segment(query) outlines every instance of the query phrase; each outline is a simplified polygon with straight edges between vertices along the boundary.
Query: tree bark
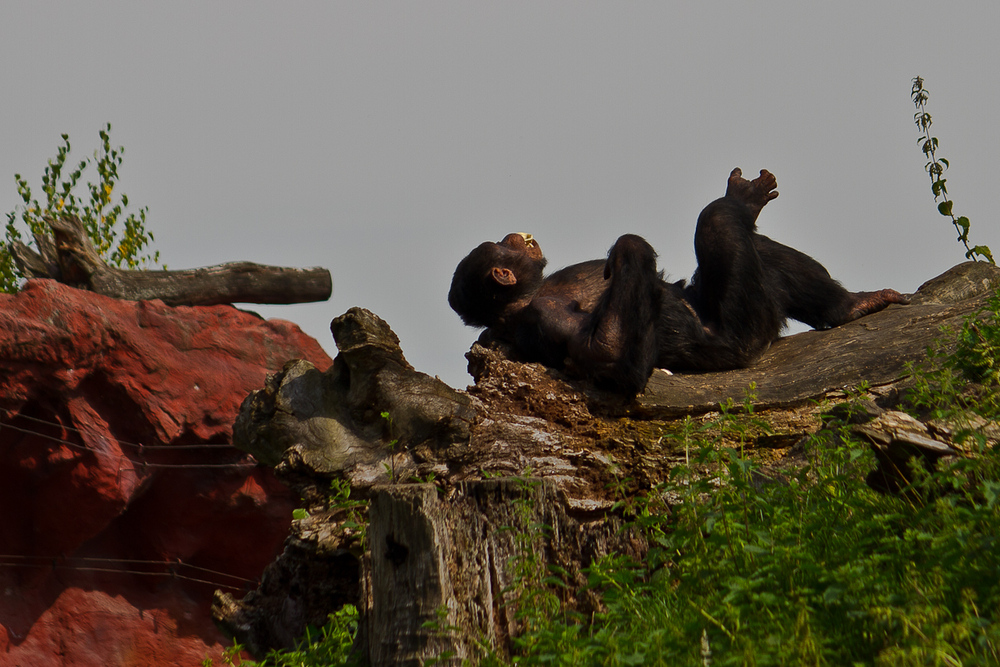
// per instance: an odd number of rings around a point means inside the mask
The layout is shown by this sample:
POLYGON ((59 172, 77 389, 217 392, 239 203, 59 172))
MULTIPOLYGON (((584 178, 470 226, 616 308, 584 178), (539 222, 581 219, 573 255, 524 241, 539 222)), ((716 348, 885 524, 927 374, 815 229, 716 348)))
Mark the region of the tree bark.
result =
POLYGON ((114 298, 137 301, 159 299, 172 306, 215 305, 233 303, 286 304, 324 301, 332 294, 332 279, 328 270, 318 267, 303 269, 269 266, 246 262, 236 262, 187 270, 168 271, 164 270, 145 271, 125 270, 109 267, 98 254, 78 218, 68 216, 47 220, 53 232, 53 238, 36 235, 37 252, 18 242, 11 244, 11 252, 22 273, 31 278, 51 278, 76 287, 114 298))
MULTIPOLYGON (((561 591, 566 598, 583 589, 587 579, 581 568, 597 557, 613 552, 637 555, 645 547, 632 530, 625 530, 618 514, 571 516, 560 493, 550 480, 508 478, 460 482, 446 498, 440 488, 430 484, 386 485, 374 489, 369 506, 371 552, 362 581, 368 588, 361 601, 366 630, 360 641, 371 665, 421 666, 428 660, 448 655, 435 664, 458 666, 482 657, 480 647, 486 645, 505 656, 511 640, 520 630, 518 603, 520 587, 535 584, 552 575, 547 565, 558 565, 566 587, 561 591)), ((588 600, 576 600, 577 605, 586 608, 588 600)))

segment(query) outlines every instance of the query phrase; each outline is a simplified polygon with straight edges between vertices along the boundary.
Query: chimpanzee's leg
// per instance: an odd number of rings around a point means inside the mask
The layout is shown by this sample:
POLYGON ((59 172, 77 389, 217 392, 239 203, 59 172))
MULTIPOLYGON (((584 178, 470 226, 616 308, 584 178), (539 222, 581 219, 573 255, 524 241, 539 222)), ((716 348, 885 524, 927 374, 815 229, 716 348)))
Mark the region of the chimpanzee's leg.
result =
POLYGON ((853 295, 834 280, 820 263, 801 252, 758 234, 755 240, 757 249, 768 272, 772 290, 778 296, 783 311, 787 316, 807 324, 816 329, 824 329, 841 323, 851 307, 853 295))
POLYGON ((780 299, 772 291, 769 278, 755 244, 755 220, 762 207, 778 194, 772 191, 775 184, 774 177, 765 172, 755 181, 745 181, 737 168, 730 177, 727 196, 713 202, 703 210, 699 218, 695 236, 695 249, 699 266, 692 282, 698 313, 714 333, 725 340, 734 353, 735 365, 746 365, 756 359, 779 335, 784 322, 780 299))
POLYGON ((827 270, 817 261, 801 252, 758 234, 755 240, 759 254, 768 273, 773 293, 777 294, 785 315, 819 329, 837 326, 882 309, 893 303, 907 304, 909 299, 895 290, 887 289, 871 292, 850 293, 830 276, 827 270))
MULTIPOLYGON (((751 237, 764 272, 763 290, 778 309, 777 319, 769 312, 760 312, 739 335, 742 340, 759 341, 776 321, 782 326, 786 317, 791 317, 817 328, 826 328, 839 325, 884 308, 892 303, 908 303, 907 297, 893 290, 851 293, 830 277, 826 269, 810 256, 755 233, 756 219, 764 206, 777 196, 775 176, 762 169, 759 177, 750 182, 743 178, 738 167, 730 175, 725 199, 743 204, 745 211, 742 220, 751 237)), ((712 322, 721 322, 721 330, 733 331, 734 320, 727 323, 727 312, 720 289, 709 289, 700 296, 703 308, 708 308, 712 322)), ((696 233, 696 251, 701 237, 702 246, 717 253, 720 246, 727 247, 727 242, 715 238, 717 224, 713 224, 696 233)), ((753 278, 754 272, 741 268, 723 278, 718 277, 723 268, 722 262, 717 260, 712 265, 716 284, 727 286, 740 277, 753 278)), ((703 285, 713 283, 712 276, 706 276, 707 263, 699 253, 698 279, 703 285)), ((749 255, 730 244, 729 249, 747 261, 749 255)), ((752 279, 745 289, 750 294, 760 286, 752 279)), ((753 303, 744 296, 734 300, 745 305, 753 303)), ((737 318, 748 314, 737 310, 737 318)), ((706 260, 713 253, 705 251, 706 260)), ((706 217, 707 208, 699 223, 706 217)))
POLYGON ((656 329, 664 284, 656 266, 656 253, 643 238, 633 235, 623 235, 611 249, 605 267, 605 277, 609 286, 597 303, 585 326, 569 342, 570 363, 578 371, 583 371, 599 384, 624 394, 634 395, 643 389, 653 369, 656 359, 656 329))

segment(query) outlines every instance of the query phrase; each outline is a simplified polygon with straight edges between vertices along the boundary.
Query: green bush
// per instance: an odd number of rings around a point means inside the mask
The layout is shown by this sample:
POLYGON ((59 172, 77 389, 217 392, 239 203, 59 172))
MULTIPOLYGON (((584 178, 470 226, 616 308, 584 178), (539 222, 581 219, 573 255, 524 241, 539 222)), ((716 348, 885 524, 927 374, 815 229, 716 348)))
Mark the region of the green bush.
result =
POLYGON ((982 445, 985 441, 981 433, 982 420, 1000 420, 1000 293, 995 293, 988 300, 985 306, 965 318, 963 325, 958 332, 949 331, 945 334, 954 341, 954 346, 946 346, 940 340, 928 350, 928 359, 918 366, 911 366, 915 384, 908 397, 917 410, 932 418, 948 421, 959 427, 957 435, 960 440, 972 435, 982 445))
POLYGON ((111 124, 99 132, 102 147, 90 158, 82 160, 72 172, 65 174, 70 147, 68 134, 62 134, 63 144, 58 147, 56 157, 50 160, 42 176, 43 203, 36 199, 27 180, 15 173, 15 179, 22 204, 7 215, 6 242, 0 250, 0 292, 17 292, 25 277, 14 263, 10 243, 24 240, 23 231, 28 235, 27 245, 33 246, 35 235, 47 235, 49 231, 46 219, 62 216, 76 216, 81 220, 99 255, 112 266, 136 270, 159 261, 159 253, 141 254, 154 237, 145 228, 147 208, 142 208, 134 213, 125 213, 130 203, 126 195, 117 193, 118 170, 123 161, 124 147, 112 148, 110 138, 111 124), (81 198, 76 194, 82 174, 93 163, 98 177, 96 183, 87 183, 87 195, 81 198))
POLYGON ((997 478, 983 480, 981 486, 947 494, 937 492, 944 483, 951 488, 950 471, 925 476, 915 500, 876 494, 863 481, 873 462, 869 449, 847 441, 817 439, 809 446, 810 465, 784 481, 762 481, 756 467, 733 451, 701 446, 691 465, 678 468, 672 480, 658 491, 678 497, 669 512, 643 518, 653 548, 644 562, 637 564, 613 555, 592 566, 589 581, 600 592, 607 609, 590 623, 568 627, 560 622, 535 631, 530 653, 518 657, 517 664, 659 665, 888 664, 994 664, 1000 656, 1000 629, 995 624, 1000 595, 1000 509, 997 478), (707 477, 699 469, 717 469, 707 477))
MULTIPOLYGON (((223 664, 232 667, 325 667, 329 665, 357 665, 357 655, 352 654, 352 648, 358 625, 358 610, 352 605, 346 605, 330 616, 328 623, 321 628, 309 627, 301 640, 299 648, 289 651, 271 651, 262 662, 243 660, 239 657, 244 648, 237 643, 223 654, 223 664)), ((212 667, 214 662, 210 659, 202 661, 202 667, 212 667)))
MULTIPOLYGON (((959 460, 932 473, 918 470, 913 486, 899 496, 879 495, 864 483, 875 462, 869 448, 850 439, 845 429, 832 428, 813 438, 806 449, 810 464, 785 479, 770 480, 736 449, 724 448, 689 422, 675 435, 695 450, 689 464, 673 469, 671 477, 636 514, 636 524, 645 531, 653 547, 641 564, 612 555, 590 568, 590 583, 600 594, 607 609, 588 623, 556 620, 520 642, 531 649, 514 660, 518 665, 769 665, 776 664, 993 665, 1000 661, 1000 452, 986 447, 984 435, 971 426, 966 431, 980 444, 978 458, 959 460)), ((1000 296, 995 296, 983 311, 969 318, 959 333, 957 350, 949 355, 937 346, 929 364, 917 371, 917 408, 949 418, 964 414, 968 425, 997 417, 996 366, 1000 360, 1000 296)), ((725 412, 711 429, 736 432, 739 418, 725 412)))

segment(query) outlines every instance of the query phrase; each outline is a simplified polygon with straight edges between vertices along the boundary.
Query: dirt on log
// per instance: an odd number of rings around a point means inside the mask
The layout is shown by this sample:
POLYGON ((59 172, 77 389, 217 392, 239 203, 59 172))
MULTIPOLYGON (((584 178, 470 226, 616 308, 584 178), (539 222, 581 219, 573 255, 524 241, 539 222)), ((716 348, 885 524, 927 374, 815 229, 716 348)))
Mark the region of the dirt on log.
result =
MULTIPOLYGON (((770 423, 767 431, 753 432, 744 447, 776 472, 801 460, 802 438, 822 428, 822 417, 864 383, 869 387, 866 415, 852 417, 884 461, 897 462, 915 447, 930 457, 963 454, 949 443, 946 430, 908 421, 892 409, 906 388, 906 363, 920 361, 942 326, 958 327, 1000 283, 1000 269, 968 262, 923 285, 906 307, 897 305, 836 329, 803 333, 779 340, 753 369, 675 376, 656 371, 642 396, 628 402, 542 366, 511 361, 500 348, 475 344, 467 356, 475 384, 462 392, 411 368, 389 326, 369 311, 353 308, 330 325, 340 352, 331 368, 322 373, 304 361, 291 362, 245 399, 234 429, 234 443, 266 463, 305 500, 311 515, 295 524, 284 554, 269 567, 261 588, 241 600, 217 591, 213 615, 219 627, 258 653, 285 646, 309 624, 319 625, 346 600, 358 604, 362 615, 356 648, 374 665, 416 665, 452 650, 451 665, 474 655, 475 640, 483 640, 503 654, 517 629, 512 607, 517 535, 533 535, 533 550, 564 568, 569 584, 563 601, 586 612, 592 603, 581 591, 582 570, 596 558, 610 552, 641 554, 645 547, 640 537, 625 530, 615 501, 650 491, 684 455, 679 418, 711 419, 729 398, 741 403, 749 384, 756 384, 755 414, 770 423), (330 480, 348 480, 354 497, 370 501, 366 541, 346 522, 345 508, 329 504, 330 480), (317 563, 334 563, 318 582, 317 563), (310 592, 327 587, 329 597, 310 592), (539 523, 551 530, 531 533, 539 523)), ((882 487, 893 488, 892 471, 882 471, 882 487)))
POLYGON ((237 262, 186 270, 123 270, 108 266, 96 251, 80 220, 74 216, 46 219, 54 236, 35 235, 38 252, 17 241, 11 245, 11 252, 18 267, 28 278, 50 278, 66 284, 117 299, 141 301, 158 299, 171 306, 205 306, 235 303, 275 304, 303 303, 327 300, 332 293, 332 279, 328 270, 321 268, 300 269, 268 266, 247 262, 237 262))

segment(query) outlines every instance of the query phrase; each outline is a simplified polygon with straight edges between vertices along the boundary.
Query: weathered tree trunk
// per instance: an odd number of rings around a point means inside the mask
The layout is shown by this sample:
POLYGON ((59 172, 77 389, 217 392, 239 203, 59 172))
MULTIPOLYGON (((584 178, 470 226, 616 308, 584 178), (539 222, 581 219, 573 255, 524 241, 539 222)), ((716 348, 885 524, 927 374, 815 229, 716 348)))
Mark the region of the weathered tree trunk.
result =
POLYGON ((78 217, 68 216, 47 221, 53 232, 53 238, 36 235, 37 253, 21 243, 13 243, 11 249, 15 261, 24 275, 34 278, 51 278, 76 287, 114 298, 129 300, 146 300, 159 299, 170 305, 211 305, 231 303, 287 304, 328 300, 332 292, 332 280, 328 270, 321 268, 300 269, 268 266, 247 262, 238 262, 187 270, 130 271, 109 267, 98 254, 78 217))
MULTIPOLYGON (((622 518, 613 514, 568 514, 563 496, 550 480, 503 479, 461 482, 445 497, 440 488, 430 484, 379 486, 372 495, 369 509, 371 554, 366 575, 361 578, 368 589, 361 599, 366 631, 361 639, 371 664, 416 667, 448 653, 453 657, 438 664, 455 665, 481 657, 481 646, 492 646, 502 654, 520 627, 517 618, 519 585, 535 585, 550 574, 547 565, 563 567, 567 598, 587 583, 580 566, 611 552, 638 555, 643 543, 630 531, 622 531, 622 518)), ((575 607, 588 609, 588 600, 572 600, 575 607)))

